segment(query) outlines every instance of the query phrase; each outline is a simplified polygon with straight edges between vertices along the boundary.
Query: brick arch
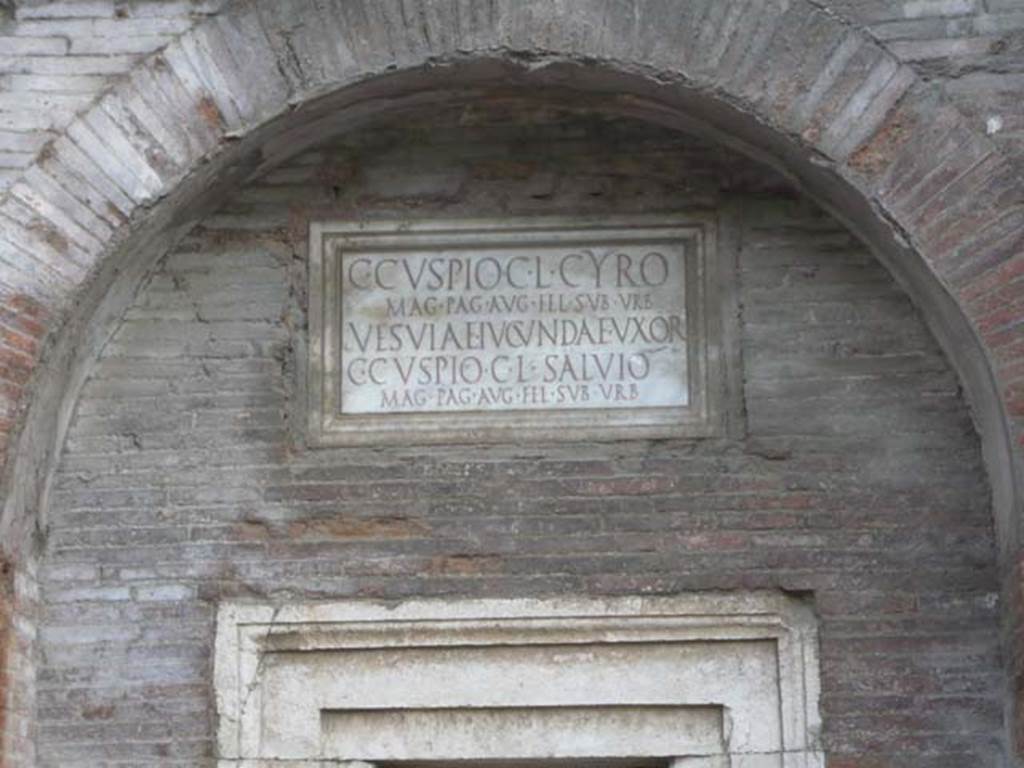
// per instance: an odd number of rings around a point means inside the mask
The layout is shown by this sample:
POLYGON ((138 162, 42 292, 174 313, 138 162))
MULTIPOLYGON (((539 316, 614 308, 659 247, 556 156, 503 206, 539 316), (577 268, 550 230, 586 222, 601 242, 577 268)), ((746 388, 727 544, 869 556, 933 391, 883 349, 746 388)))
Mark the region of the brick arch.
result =
POLYGON ((993 480, 997 524, 1008 576, 1016 559, 1019 500, 1017 468, 1024 414, 1024 282, 1024 185, 988 139, 971 128, 954 107, 873 41, 809 0, 571 0, 249 0, 235 3, 138 66, 54 140, 0 201, 0 312, 0 433, 5 454, 3 544, 15 558, 24 555, 45 506, 45 488, 80 384, 93 358, 147 267, 218 200, 248 177, 352 122, 458 92, 465 99, 511 83, 542 83, 596 94, 616 109, 680 127, 699 127, 782 169, 869 242, 918 303, 962 376, 979 423, 993 480))

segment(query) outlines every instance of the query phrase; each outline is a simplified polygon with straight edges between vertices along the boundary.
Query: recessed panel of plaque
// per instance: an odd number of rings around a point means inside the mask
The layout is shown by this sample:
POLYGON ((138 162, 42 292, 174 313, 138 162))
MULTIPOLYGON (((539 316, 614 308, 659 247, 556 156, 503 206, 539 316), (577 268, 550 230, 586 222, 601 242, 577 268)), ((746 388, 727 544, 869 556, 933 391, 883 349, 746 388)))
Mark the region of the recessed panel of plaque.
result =
POLYGON ((313 444, 338 445, 605 440, 702 436, 718 433, 720 317, 715 262, 716 220, 706 214, 607 218, 314 223, 310 243, 310 431, 313 444))

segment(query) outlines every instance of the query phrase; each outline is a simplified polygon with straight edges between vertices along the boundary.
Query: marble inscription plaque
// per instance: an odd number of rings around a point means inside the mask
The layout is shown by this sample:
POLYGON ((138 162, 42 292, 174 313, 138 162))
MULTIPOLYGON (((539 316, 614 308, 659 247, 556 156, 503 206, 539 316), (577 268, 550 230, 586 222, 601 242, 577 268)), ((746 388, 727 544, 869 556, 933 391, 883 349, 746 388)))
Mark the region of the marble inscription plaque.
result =
POLYGON ((708 426, 707 373, 709 279, 706 252, 713 241, 709 219, 679 216, 622 220, 523 220, 313 225, 311 232, 311 427, 316 443, 491 441, 524 435, 547 439, 603 437, 608 429, 650 435, 698 433, 708 426))

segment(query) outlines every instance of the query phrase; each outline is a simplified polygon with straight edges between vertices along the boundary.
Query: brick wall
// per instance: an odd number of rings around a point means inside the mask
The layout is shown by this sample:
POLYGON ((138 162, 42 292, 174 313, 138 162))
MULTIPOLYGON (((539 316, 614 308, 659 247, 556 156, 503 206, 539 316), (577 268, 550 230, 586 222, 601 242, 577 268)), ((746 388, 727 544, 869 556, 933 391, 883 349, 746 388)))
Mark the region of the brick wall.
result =
POLYGON ((979 129, 984 131, 1024 169, 1024 105, 1018 97, 1024 84, 1024 0, 827 0, 824 4, 865 28, 889 50, 928 79, 941 83, 957 105, 979 129))
POLYGON ((0 748, 5 755, 11 751, 7 742, 11 734, 9 727, 12 709, 9 660, 11 656, 9 645, 14 639, 13 624, 14 613, 13 608, 14 597, 13 582, 13 570, 9 563, 3 561, 0 565, 0 575, 3 579, 0 589, 0 748))
POLYGON ((161 48, 179 34, 191 28, 197 20, 218 11, 224 0, 26 0, 15 3, 11 19, 4 24, 0 10, 0 188, 5 188, 30 163, 42 146, 68 125, 74 115, 92 102, 98 94, 133 66, 140 58, 161 48))
POLYGON ((6 561, 0 561, 0 738, 0 750, 5 768, 21 768, 35 765, 35 698, 36 650, 37 588, 35 575, 26 564, 20 568, 6 561))
MULTIPOLYGON (((42 146, 67 126, 76 112, 87 106, 140 58, 159 49, 201 19, 219 12, 227 0, 11 0, 0 4, 0 23, 7 5, 8 22, 0 25, 0 189, 6 188, 32 160, 42 146)), ((898 57, 929 78, 942 82, 963 110, 1017 158, 1024 157, 1024 110, 1017 96, 1024 81, 1024 0, 822 0, 818 3, 868 31, 898 57)))
POLYGON ((512 102, 489 109, 408 117, 403 128, 378 128, 295 160, 237 195, 168 257, 142 290, 83 392, 56 483, 42 582, 39 689, 40 765, 203 765, 212 753, 211 647, 215 606, 222 597, 290 598, 672 593, 680 590, 774 588, 813 593, 821 619, 826 742, 833 768, 956 768, 999 765, 1003 698, 991 509, 977 438, 955 377, 906 297, 861 245, 777 178, 696 140, 638 125, 570 117, 512 102), (305 450, 297 436, 305 293, 304 241, 308 216, 502 215, 668 210, 728 205, 741 223, 740 287, 746 435, 739 439, 374 450, 305 450))

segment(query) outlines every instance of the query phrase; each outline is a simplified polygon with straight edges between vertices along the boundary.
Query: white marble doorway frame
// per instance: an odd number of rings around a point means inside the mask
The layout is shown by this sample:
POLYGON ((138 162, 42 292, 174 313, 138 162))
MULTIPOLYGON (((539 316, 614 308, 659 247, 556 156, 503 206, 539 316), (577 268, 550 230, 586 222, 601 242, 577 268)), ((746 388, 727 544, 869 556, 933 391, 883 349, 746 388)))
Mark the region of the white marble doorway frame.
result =
POLYGON ((806 603, 778 593, 698 593, 666 598, 476 600, 421 600, 390 604, 356 601, 279 605, 226 602, 218 615, 215 671, 219 768, 323 768, 348 764, 517 760, 556 765, 565 760, 654 758, 680 768, 821 768, 817 619, 806 603))

